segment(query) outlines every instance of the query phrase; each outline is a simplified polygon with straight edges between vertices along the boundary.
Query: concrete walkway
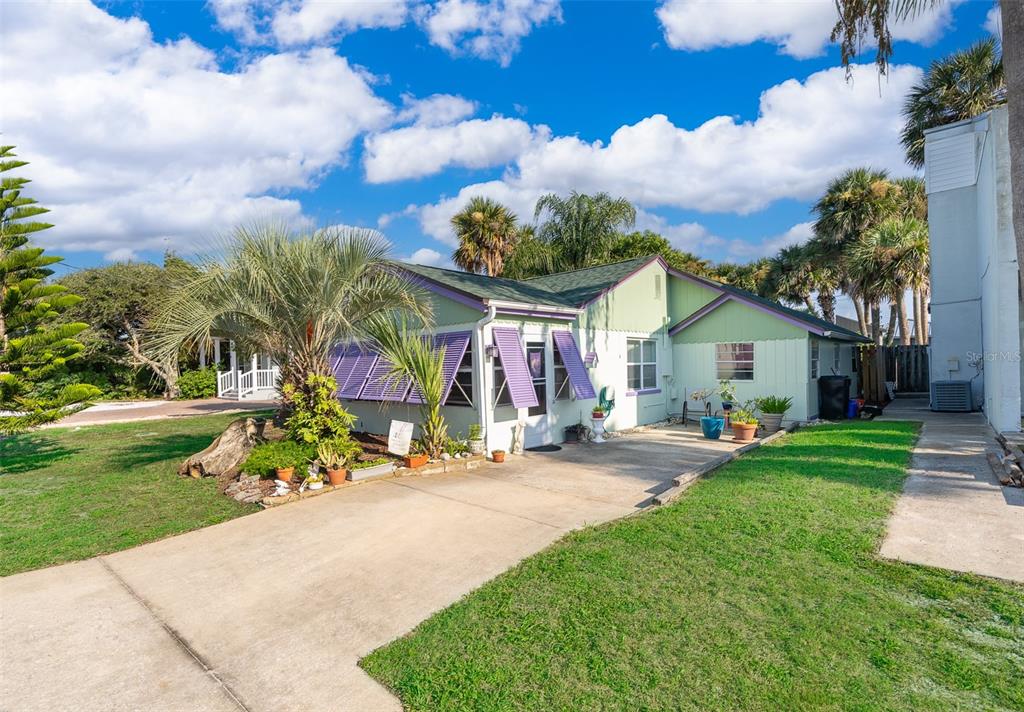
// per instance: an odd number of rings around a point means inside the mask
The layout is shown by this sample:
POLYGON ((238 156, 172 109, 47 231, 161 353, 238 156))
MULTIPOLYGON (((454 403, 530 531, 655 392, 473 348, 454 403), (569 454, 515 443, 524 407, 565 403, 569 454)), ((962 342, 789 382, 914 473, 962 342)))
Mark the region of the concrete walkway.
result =
POLYGON ((277 401, 258 401, 254 400, 236 401, 213 398, 205 399, 172 401, 160 400, 105 402, 97 404, 63 419, 49 427, 70 427, 151 420, 271 409, 277 406, 277 401))
POLYGON ((909 562, 1024 582, 1024 489, 1000 487, 986 458, 986 451, 998 449, 993 431, 980 413, 934 413, 929 410, 927 399, 898 399, 885 410, 885 419, 916 420, 924 423, 923 431, 914 451, 903 494, 898 501, 880 551, 882 556, 909 562))
POLYGON ((398 710, 399 701, 357 667, 358 660, 574 528, 611 520, 637 511, 678 472, 736 447, 728 438, 715 443, 698 438, 694 427, 651 431, 618 438, 605 445, 566 446, 559 454, 532 454, 465 473, 372 482, 263 512, 112 555, 0 579, 0 708, 11 710, 398 710))

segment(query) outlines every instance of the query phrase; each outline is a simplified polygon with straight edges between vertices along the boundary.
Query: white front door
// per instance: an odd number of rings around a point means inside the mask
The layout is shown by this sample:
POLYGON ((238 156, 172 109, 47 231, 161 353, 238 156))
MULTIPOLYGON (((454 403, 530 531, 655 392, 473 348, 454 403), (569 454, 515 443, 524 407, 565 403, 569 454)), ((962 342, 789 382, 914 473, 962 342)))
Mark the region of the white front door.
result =
POLYGON ((524 440, 524 446, 528 448, 552 443, 548 408, 549 392, 548 383, 548 363, 547 346, 545 341, 529 341, 525 343, 527 366, 537 395, 538 405, 527 409, 527 413, 524 440))

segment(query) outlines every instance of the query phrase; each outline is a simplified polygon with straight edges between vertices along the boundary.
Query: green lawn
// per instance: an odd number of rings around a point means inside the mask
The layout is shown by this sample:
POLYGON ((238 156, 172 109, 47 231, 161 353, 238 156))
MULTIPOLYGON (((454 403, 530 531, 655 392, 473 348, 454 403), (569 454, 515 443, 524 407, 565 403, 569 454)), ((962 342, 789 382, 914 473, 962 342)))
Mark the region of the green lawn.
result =
POLYGON ((740 459, 697 485, 671 507, 572 534, 423 623, 414 632, 363 659, 365 669, 396 692, 411 710, 782 709, 1024 709, 1024 588, 971 576, 879 560, 875 553, 903 479, 916 426, 902 423, 860 423, 806 429, 740 459))
POLYGON ((218 493, 213 478, 197 481, 177 476, 176 469, 185 458, 207 446, 238 414, 234 414, 37 431, 0 441, 0 576, 115 551, 257 511, 256 505, 241 505, 218 493))

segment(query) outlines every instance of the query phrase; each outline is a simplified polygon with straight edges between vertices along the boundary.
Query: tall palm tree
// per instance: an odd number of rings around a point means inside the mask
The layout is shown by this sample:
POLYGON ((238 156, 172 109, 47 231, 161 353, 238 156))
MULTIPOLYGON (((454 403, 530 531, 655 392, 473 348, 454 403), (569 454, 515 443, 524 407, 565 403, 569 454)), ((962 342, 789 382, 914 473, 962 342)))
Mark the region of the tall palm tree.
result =
POLYGON ((895 332, 895 325, 898 318, 901 343, 910 345, 911 341, 904 303, 904 294, 918 283, 927 261, 927 226, 916 218, 896 216, 883 221, 880 225, 868 231, 851 249, 851 277, 857 284, 858 292, 869 296, 874 309, 878 310, 881 302, 886 299, 890 304, 890 319, 888 331, 883 338, 877 311, 875 315, 873 337, 879 345, 884 341, 891 343, 895 332))
POLYGON ((849 272, 848 257, 850 249, 869 231, 897 212, 902 205, 903 192, 898 185, 889 179, 886 172, 865 168, 856 168, 845 172, 831 182, 811 210, 817 216, 813 227, 816 240, 822 245, 833 249, 832 255, 840 266, 843 290, 853 298, 861 332, 866 334, 877 326, 869 324, 876 310, 866 294, 857 293, 857 284, 846 278, 849 272))
MULTIPOLYGON (((930 257, 928 247, 928 234, 926 229, 923 234, 923 240, 917 247, 923 250, 923 254, 918 255, 918 271, 912 287, 912 310, 916 343, 924 345, 927 341, 927 301, 930 283, 930 257)), ((902 191, 900 210, 901 215, 914 218, 926 226, 927 222, 927 194, 924 180, 916 177, 900 178, 895 181, 902 191)))
POLYGON ((811 272, 813 268, 809 248, 804 245, 791 245, 782 249, 775 257, 771 258, 768 279, 773 298, 795 304, 803 304, 811 314, 818 315, 811 297, 813 288, 811 272))
POLYGON ((906 121, 901 137, 910 164, 919 168, 924 164, 925 130, 976 116, 1006 102, 1006 92, 1002 59, 995 38, 989 38, 943 58, 933 61, 921 81, 913 87, 904 102, 903 115, 906 121))
POLYGON ((632 227, 636 218, 636 209, 630 202, 622 198, 613 198, 604 192, 591 195, 573 192, 565 198, 553 193, 544 195, 537 201, 535 209, 535 220, 546 214, 546 220, 540 225, 539 238, 550 244, 557 254, 559 270, 571 270, 586 267, 605 259, 613 241, 620 230, 632 227))
MULTIPOLYGON (((876 62, 880 73, 885 73, 893 50, 889 21, 905 20, 937 4, 940 0, 835 0, 839 18, 832 32, 832 40, 840 40, 842 61, 846 67, 854 59, 862 46, 873 44, 877 47, 876 62)), ((1010 151, 1011 175, 1024 175, 1024 3, 1020 0, 1000 0, 1002 34, 1003 64, 1005 76, 1010 151)), ((1016 180, 1011 183, 1012 201, 1012 217, 1015 236, 1018 264, 1024 265, 1024 181, 1016 180)))
POLYGON ((817 294, 817 299, 821 312, 822 317, 828 321, 835 323, 836 293, 842 288, 844 273, 843 273, 841 256, 835 245, 827 244, 816 238, 811 240, 806 244, 805 257, 808 261, 808 277, 811 287, 817 294))
POLYGON ((453 262, 462 269, 469 272, 481 272, 491 276, 500 276, 503 271, 504 261, 513 249, 518 238, 517 216, 502 204, 485 197, 478 196, 471 199, 465 208, 451 217, 451 224, 460 243, 453 256, 453 262))
POLYGON ((524 225, 519 228, 519 235, 514 247, 505 259, 502 275, 512 279, 522 279, 549 274, 557 271, 555 255, 550 244, 536 237, 536 229, 531 225, 524 225))
POLYGON ((305 392, 308 374, 329 375, 329 352, 337 342, 368 339, 367 325, 376 317, 398 318, 407 315, 426 320, 430 313, 416 288, 389 258, 389 243, 378 231, 356 228, 330 228, 299 236, 280 223, 265 223, 236 228, 222 255, 203 259, 194 271, 181 275, 181 282, 161 306, 152 328, 150 347, 157 353, 176 353, 182 346, 206 342, 214 332, 232 340, 243 352, 267 354, 280 364, 282 382, 305 392))
POLYGON ((728 262, 720 262, 710 269, 709 275, 719 281, 759 295, 768 298, 773 298, 773 290, 769 282, 772 263, 769 258, 762 258, 749 263, 739 264, 728 262))

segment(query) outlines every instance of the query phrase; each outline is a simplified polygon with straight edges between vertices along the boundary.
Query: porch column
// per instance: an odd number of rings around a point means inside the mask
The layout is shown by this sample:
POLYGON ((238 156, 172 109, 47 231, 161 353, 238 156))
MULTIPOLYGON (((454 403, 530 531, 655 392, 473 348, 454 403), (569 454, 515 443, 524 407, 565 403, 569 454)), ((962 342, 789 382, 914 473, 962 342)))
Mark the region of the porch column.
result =
POLYGON ((199 365, 200 369, 204 369, 206 367, 207 353, 207 345, 205 341, 200 344, 199 353, 199 365))
POLYGON ((220 349, 221 340, 218 336, 213 338, 214 354, 214 362, 217 364, 218 370, 221 363, 221 347, 220 349))
POLYGON ((237 388, 238 382, 238 377, 237 354, 236 354, 234 341, 233 340, 229 342, 229 355, 230 369, 234 375, 234 380, 237 388))
MULTIPOLYGON (((254 354, 251 358, 251 368, 254 373, 255 378, 255 372, 258 367, 258 355, 254 354)), ((255 380, 254 383, 255 386, 255 380)))

